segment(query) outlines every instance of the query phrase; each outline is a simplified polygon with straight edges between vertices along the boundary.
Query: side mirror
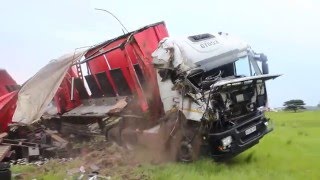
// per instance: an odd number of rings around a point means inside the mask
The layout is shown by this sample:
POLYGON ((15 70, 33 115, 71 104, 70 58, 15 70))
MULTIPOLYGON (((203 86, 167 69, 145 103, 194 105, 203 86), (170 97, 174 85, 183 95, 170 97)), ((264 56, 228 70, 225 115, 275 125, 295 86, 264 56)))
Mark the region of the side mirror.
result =
POLYGON ((266 55, 262 54, 260 54, 260 60, 262 63, 262 73, 265 74, 269 74, 269 68, 267 63, 268 59, 266 55))
POLYGON ((268 65, 266 61, 263 61, 262 64, 262 73, 265 74, 269 74, 269 69, 268 65))

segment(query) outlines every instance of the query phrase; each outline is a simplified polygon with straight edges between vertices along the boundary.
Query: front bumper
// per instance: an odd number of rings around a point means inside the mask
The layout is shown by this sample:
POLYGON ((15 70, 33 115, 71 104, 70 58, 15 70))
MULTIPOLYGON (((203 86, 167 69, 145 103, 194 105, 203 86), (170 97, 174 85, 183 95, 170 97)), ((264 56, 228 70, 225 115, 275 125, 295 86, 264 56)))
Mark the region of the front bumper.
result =
POLYGON ((266 134, 272 131, 273 129, 272 125, 269 121, 264 115, 263 113, 258 113, 252 117, 247 119, 243 119, 241 123, 225 131, 217 133, 211 133, 208 135, 209 151, 210 154, 215 160, 220 161, 225 160, 231 158, 248 149, 258 143, 261 138, 266 134), (221 142, 222 139, 229 136, 233 137, 232 138, 232 143, 227 147, 223 149, 221 142), (256 130, 250 133, 245 131, 255 126, 256 130))

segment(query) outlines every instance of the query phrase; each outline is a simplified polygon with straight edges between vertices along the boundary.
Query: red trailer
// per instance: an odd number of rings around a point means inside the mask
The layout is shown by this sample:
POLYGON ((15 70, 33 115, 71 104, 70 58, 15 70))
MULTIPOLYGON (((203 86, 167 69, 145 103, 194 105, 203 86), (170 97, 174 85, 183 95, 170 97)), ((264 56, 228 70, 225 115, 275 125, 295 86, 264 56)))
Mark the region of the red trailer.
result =
POLYGON ((164 22, 159 22, 139 29, 110 40, 106 41, 91 48, 84 54, 85 59, 76 63, 73 68, 77 70, 77 74, 65 78, 66 82, 70 82, 69 85, 65 84, 60 86, 60 89, 63 90, 66 98, 64 103, 57 103, 58 109, 68 104, 74 104, 74 101, 79 101, 81 105, 72 109, 68 109, 61 115, 65 119, 76 121, 83 119, 90 122, 90 119, 105 118, 110 110, 114 108, 118 101, 124 98, 130 99, 130 104, 134 104, 136 111, 143 113, 147 113, 151 114, 153 119, 157 119, 163 111, 160 98, 155 71, 153 67, 151 54, 157 47, 160 40, 169 35, 164 22))
POLYGON ((159 99, 155 102, 148 102, 148 98, 147 95, 154 97, 159 97, 158 87, 155 72, 153 67, 151 54, 157 47, 160 40, 168 36, 168 33, 164 22, 154 24, 150 25, 108 41, 102 43, 90 49, 86 55, 86 63, 90 74, 86 78, 87 82, 92 76, 95 83, 88 83, 93 96, 128 96, 133 95, 138 98, 140 107, 142 111, 146 111, 155 107, 159 108, 159 99), (91 84, 97 84, 96 88, 91 84), (148 85, 144 84, 147 80, 148 85), (103 83, 105 80, 106 84, 103 83))
MULTIPOLYGON (((58 122, 85 124, 96 122, 103 125, 102 120, 106 124, 110 125, 109 121, 118 122, 117 116, 121 119, 127 118, 129 113, 123 116, 124 111, 134 111, 135 118, 145 119, 153 125, 163 112, 162 104, 160 99, 156 73, 153 67, 151 54, 157 47, 160 40, 168 36, 168 33, 164 21, 146 26, 137 30, 99 44, 87 50, 80 50, 70 54, 62 56, 44 67, 23 86, 19 93, 17 108, 13 117, 13 122, 27 124, 32 123, 41 119, 61 119, 58 122), (46 108, 49 104, 51 108, 46 108), (126 108, 127 104, 131 108, 126 108)), ((61 125, 62 129, 67 126, 61 125)))

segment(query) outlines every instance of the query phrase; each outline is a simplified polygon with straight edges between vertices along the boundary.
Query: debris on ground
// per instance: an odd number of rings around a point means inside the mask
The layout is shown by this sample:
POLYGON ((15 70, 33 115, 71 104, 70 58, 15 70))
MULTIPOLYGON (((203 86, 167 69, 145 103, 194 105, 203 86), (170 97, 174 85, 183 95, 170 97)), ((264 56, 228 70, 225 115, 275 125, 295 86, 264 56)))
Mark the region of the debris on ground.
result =
POLYGON ((147 179, 147 175, 135 172, 139 166, 147 160, 137 158, 135 150, 129 150, 117 145, 117 144, 106 141, 102 136, 91 140, 73 144, 69 143, 74 145, 70 148, 71 152, 74 146, 77 151, 73 151, 77 154, 71 155, 76 158, 41 158, 41 160, 30 162, 29 163, 27 158, 19 159, 11 163, 14 168, 25 166, 36 168, 35 172, 18 174, 23 179, 30 179, 43 176, 50 171, 56 171, 63 172, 62 176, 66 178, 75 179, 147 179))

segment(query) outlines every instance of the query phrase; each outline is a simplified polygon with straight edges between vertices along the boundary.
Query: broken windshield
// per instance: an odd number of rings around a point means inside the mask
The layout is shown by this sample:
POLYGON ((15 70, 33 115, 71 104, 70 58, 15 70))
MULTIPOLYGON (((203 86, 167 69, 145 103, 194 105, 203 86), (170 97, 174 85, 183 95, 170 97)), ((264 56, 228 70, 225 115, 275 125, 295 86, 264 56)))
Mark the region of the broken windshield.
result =
POLYGON ((235 75, 240 76, 251 76, 253 75, 251 63, 249 61, 247 57, 242 57, 244 58, 241 58, 234 63, 235 65, 235 75))
POLYGON ((250 60, 247 55, 246 57, 238 58, 240 59, 235 62, 234 63, 234 74, 237 76, 252 76, 261 74, 260 68, 259 67, 256 61, 250 61, 250 60), (258 69, 255 69, 254 66, 256 65, 258 69), (251 64, 254 63, 255 63, 255 65, 251 64))

